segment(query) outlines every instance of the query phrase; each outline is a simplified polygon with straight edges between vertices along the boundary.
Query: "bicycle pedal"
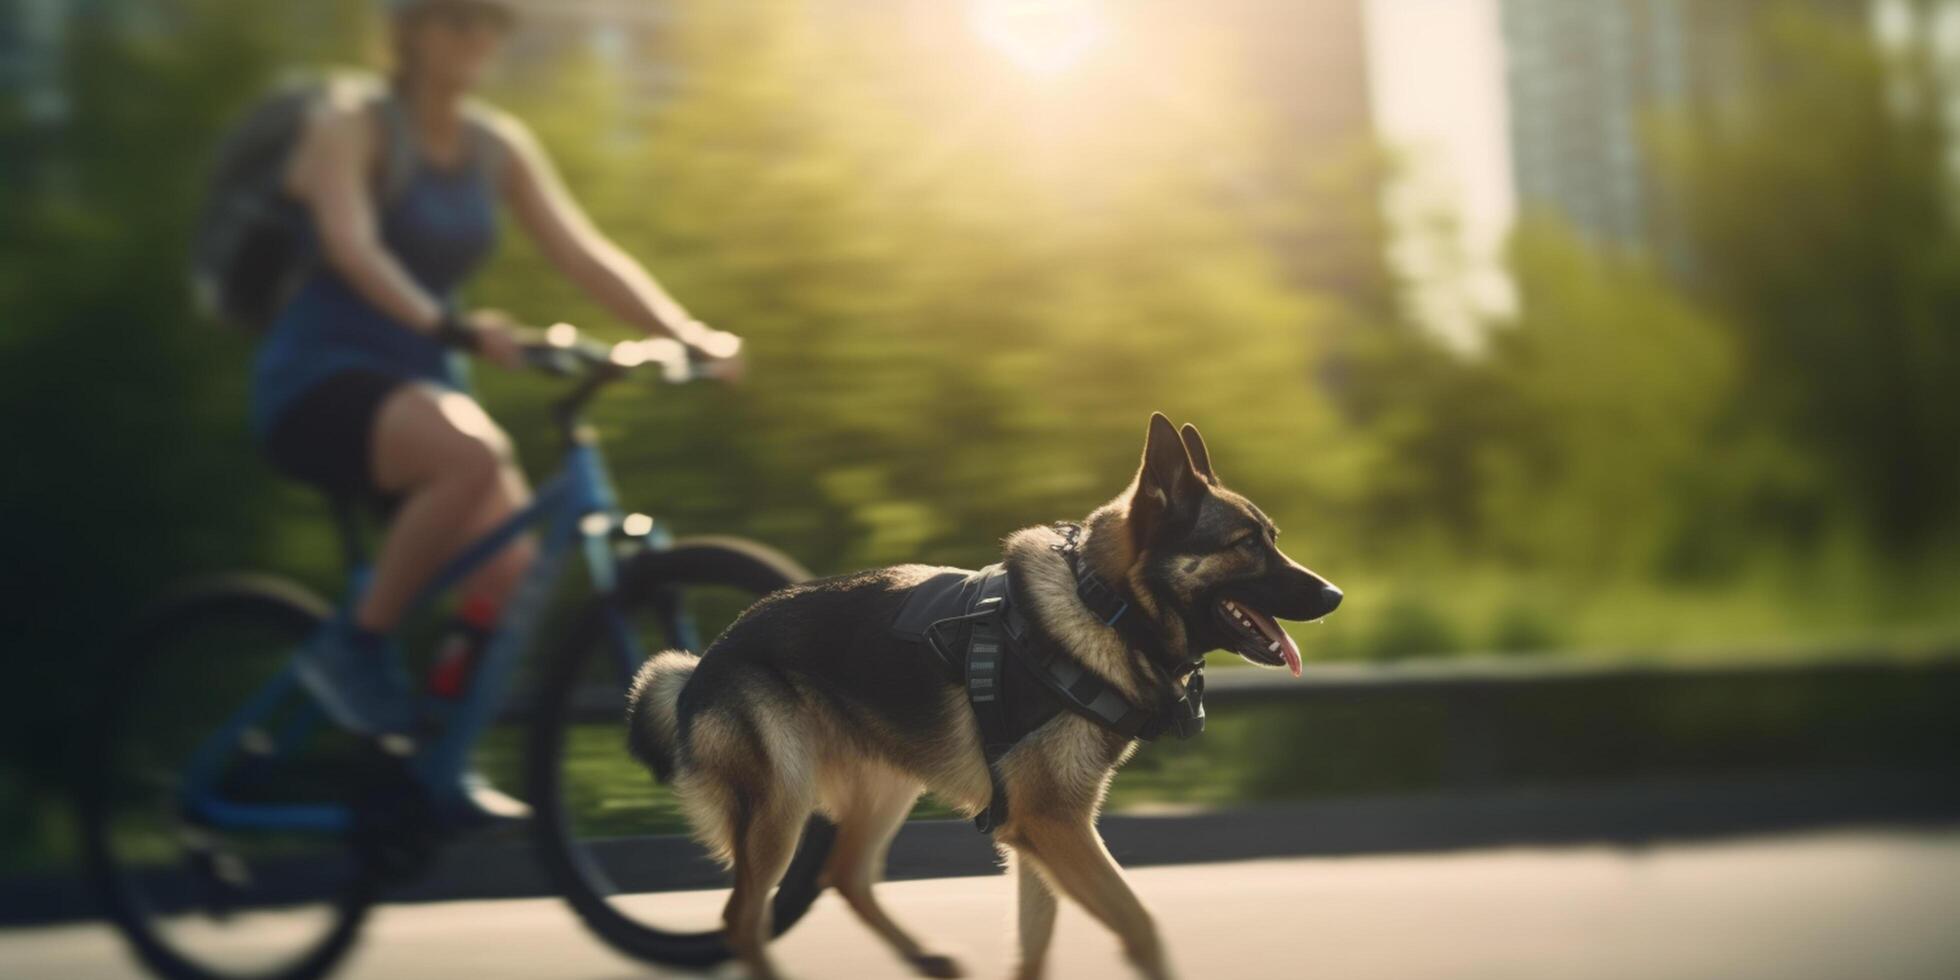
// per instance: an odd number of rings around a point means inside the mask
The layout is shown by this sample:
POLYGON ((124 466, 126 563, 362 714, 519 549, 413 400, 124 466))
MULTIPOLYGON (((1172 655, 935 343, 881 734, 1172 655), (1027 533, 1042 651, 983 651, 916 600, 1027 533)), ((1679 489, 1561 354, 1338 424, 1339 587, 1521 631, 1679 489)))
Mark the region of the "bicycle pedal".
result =
POLYGON ((193 848, 187 855, 187 867, 195 897, 205 914, 216 921, 227 921, 240 905, 243 896, 252 883, 252 875, 244 860, 237 855, 217 848, 214 843, 193 848))
POLYGON ((385 881, 400 882, 416 878, 428 867, 442 839, 435 817, 424 792, 408 773, 404 766, 394 772, 379 774, 356 804, 355 840, 370 866, 385 881))
POLYGON ((262 728, 257 726, 249 726, 239 733, 239 749, 248 756, 255 758, 270 758, 276 753, 278 746, 273 737, 262 728))

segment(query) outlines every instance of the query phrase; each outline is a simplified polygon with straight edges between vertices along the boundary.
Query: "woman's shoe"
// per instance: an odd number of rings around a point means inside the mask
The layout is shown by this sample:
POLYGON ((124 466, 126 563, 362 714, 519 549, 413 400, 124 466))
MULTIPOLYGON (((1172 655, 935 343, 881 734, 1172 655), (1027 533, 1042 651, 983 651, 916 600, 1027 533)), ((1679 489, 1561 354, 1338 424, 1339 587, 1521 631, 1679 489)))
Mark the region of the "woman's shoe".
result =
POLYGON ((348 620, 338 617, 324 625, 299 651, 295 658, 296 675, 334 722, 354 733, 378 737, 411 733, 414 722, 416 700, 393 643, 356 630, 348 620))

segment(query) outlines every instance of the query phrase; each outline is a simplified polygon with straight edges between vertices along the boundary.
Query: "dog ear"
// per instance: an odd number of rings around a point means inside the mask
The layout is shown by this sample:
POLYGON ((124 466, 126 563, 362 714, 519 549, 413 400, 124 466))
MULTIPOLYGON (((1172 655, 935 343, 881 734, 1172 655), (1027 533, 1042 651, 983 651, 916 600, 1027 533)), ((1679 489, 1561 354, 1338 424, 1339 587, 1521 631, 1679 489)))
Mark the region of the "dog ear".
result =
POLYGON ((1187 423, 1181 429, 1179 433, 1184 447, 1195 470, 1209 483, 1215 486, 1219 484, 1219 480, 1214 470, 1203 438, 1195 425, 1187 423))
POLYGON ((1134 486, 1129 509, 1130 522, 1140 544, 1149 541, 1166 522, 1191 517, 1205 488, 1205 481, 1194 466, 1184 443, 1168 418, 1161 413, 1154 413, 1150 421, 1141 465, 1134 486))

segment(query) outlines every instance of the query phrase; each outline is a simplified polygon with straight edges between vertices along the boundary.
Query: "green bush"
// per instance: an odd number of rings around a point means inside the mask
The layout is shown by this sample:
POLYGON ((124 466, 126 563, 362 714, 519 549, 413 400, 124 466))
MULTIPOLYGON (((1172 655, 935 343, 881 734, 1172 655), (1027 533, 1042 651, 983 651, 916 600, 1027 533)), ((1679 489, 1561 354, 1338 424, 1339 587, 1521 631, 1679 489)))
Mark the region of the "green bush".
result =
POLYGON ((1557 617, 1544 608, 1522 602, 1512 602, 1502 607, 1496 617, 1491 631, 1489 645, 1492 652, 1503 654, 1521 654, 1541 652, 1558 648, 1565 640, 1557 617))
POLYGON ((1405 596, 1394 600, 1378 614, 1364 645, 1365 657, 1376 660, 1395 660, 1455 652, 1462 648, 1459 635, 1446 618, 1433 607, 1419 599, 1405 596))

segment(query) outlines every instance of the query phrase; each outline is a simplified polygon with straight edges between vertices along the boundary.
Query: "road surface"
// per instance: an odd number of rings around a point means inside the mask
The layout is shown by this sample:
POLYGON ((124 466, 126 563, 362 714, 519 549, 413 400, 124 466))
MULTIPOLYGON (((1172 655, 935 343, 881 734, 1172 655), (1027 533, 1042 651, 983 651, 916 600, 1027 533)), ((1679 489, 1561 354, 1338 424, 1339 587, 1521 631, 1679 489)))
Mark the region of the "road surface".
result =
MULTIPOLYGON (((1818 833, 1624 850, 1608 848, 1509 849, 1423 855, 1290 859, 1140 869, 1130 876, 1160 924, 1181 977, 1258 978, 1569 980, 1588 978, 1947 980, 1960 976, 1960 831, 1870 831, 1818 833)), ((357 978, 627 978, 657 975, 604 949, 555 901, 528 899, 391 906, 380 910, 343 976, 357 978)), ((891 883, 881 893, 896 918, 985 978, 1007 975, 1012 889, 1004 879, 962 878, 891 883)), ((828 896, 778 946, 780 961, 793 976, 810 980, 907 976, 834 896, 828 896)), ((137 975, 110 933, 97 925, 0 932, 0 977, 75 980, 137 975)), ((1051 974, 1060 979, 1126 977, 1112 937, 1065 904, 1051 974)), ((691 893, 659 898, 711 917, 720 895, 691 893)))

